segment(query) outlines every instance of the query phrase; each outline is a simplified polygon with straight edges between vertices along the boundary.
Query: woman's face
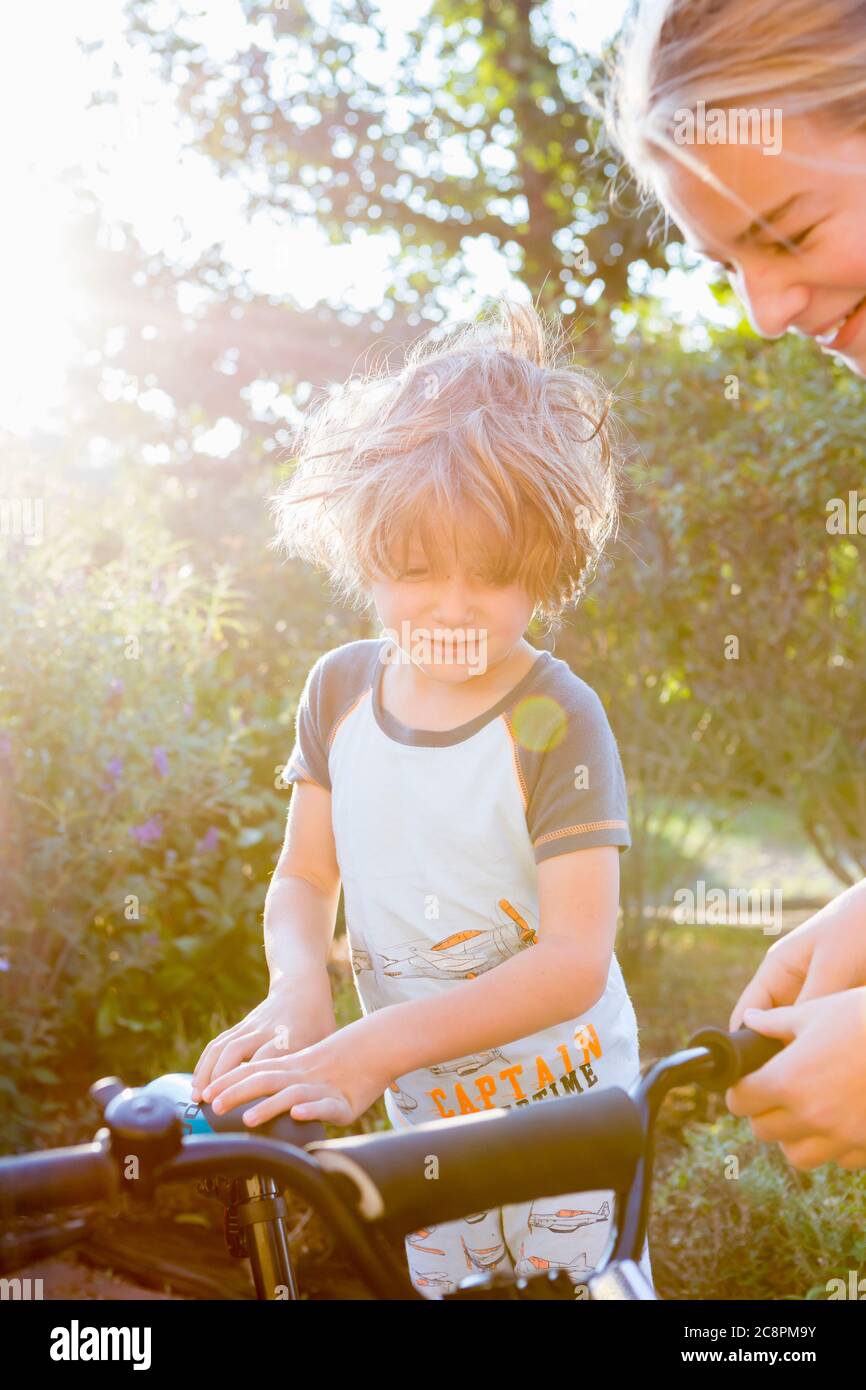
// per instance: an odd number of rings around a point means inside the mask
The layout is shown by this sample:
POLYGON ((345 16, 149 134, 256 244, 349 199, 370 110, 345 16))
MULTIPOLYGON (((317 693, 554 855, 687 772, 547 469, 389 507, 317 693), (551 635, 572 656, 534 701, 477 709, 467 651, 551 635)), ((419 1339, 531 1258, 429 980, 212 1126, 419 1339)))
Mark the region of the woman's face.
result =
POLYGON ((698 158, 732 192, 773 224, 768 229, 754 223, 748 213, 675 159, 654 152, 653 180, 658 196, 680 228, 689 246, 723 264, 757 334, 776 338, 789 330, 815 339, 824 351, 834 351, 857 375, 866 378, 866 134, 843 135, 813 118, 782 116, 780 153, 764 154, 759 144, 690 145, 687 153, 698 158))

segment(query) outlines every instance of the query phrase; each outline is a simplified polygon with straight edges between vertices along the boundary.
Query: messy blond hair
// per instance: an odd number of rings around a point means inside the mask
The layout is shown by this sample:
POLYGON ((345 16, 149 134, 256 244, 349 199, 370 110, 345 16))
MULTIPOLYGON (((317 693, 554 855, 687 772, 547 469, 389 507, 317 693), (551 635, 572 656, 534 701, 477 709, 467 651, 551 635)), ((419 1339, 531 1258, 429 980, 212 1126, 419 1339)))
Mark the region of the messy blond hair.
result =
MULTIPOLYGON (((642 0, 634 1, 614 45, 603 104, 590 98, 611 139, 628 162, 644 207, 653 200, 653 164, 662 156, 676 159, 752 216, 757 211, 727 188, 690 149, 673 139, 675 113, 695 109, 698 101, 726 109, 741 105, 782 110, 785 116, 812 116, 843 135, 866 132, 866 3, 862 0, 642 0)), ((800 156, 801 163, 827 168, 833 164, 822 156, 819 145, 815 156, 800 156)))
POLYGON ((409 346, 399 372, 383 367, 347 382, 306 417, 295 440, 295 470, 270 503, 278 532, 270 544, 327 571, 342 603, 370 610, 369 581, 385 576, 395 579, 405 569, 410 540, 417 534, 433 575, 442 575, 442 540, 464 532, 490 583, 519 583, 534 600, 533 616, 558 629, 566 605, 577 601, 617 521, 620 454, 615 443, 610 394, 595 373, 573 364, 561 323, 550 325, 534 307, 501 300, 475 322, 459 325, 435 340, 431 333, 409 346))

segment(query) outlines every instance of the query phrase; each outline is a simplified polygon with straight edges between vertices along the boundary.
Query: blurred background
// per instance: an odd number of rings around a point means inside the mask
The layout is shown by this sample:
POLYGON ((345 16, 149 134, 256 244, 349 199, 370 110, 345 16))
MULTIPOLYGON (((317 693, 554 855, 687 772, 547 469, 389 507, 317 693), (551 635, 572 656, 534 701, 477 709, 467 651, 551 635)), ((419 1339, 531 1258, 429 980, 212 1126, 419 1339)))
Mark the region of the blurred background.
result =
MULTIPOLYGON (((721 1024, 773 938, 758 925, 677 923, 673 895, 696 885, 782 893, 786 928, 866 872, 866 733, 863 545, 856 532, 827 529, 828 502, 858 487, 864 472, 864 384, 798 338, 766 342, 753 335, 721 274, 691 255, 653 209, 641 214, 588 106, 625 7, 619 0, 342 3, 126 3, 9 8, 1 22, 3 312, 0 316, 0 738, 2 1147, 7 1151, 90 1138, 95 1123, 86 1087, 109 1072, 133 1084, 194 1065, 204 1044, 260 1001, 268 985, 260 930, 264 896, 281 844, 289 793, 278 776, 292 746, 297 695, 320 652, 376 631, 335 604, 323 578, 270 552, 267 499, 292 469, 291 435, 313 394, 402 351, 416 336, 473 316, 501 294, 562 315, 581 360, 606 376, 632 449, 621 532, 591 588, 555 642, 531 630, 600 692, 618 740, 629 785, 634 847, 623 858, 623 919, 618 951, 638 1012, 644 1061, 682 1044, 699 1024, 721 1024)), ((713 1099, 684 1090, 665 1112, 652 1236, 658 1289, 666 1298, 815 1296, 866 1254, 866 1182, 833 1166, 799 1175, 713 1099), (741 1181, 722 1181, 723 1155, 740 1154, 741 1181)), ((331 967, 341 1023, 357 1016, 340 917, 331 967)), ((338 1287, 325 1235, 298 1244, 319 1274, 321 1298, 338 1287)), ((90 1264, 141 1265, 143 1232, 90 1264)), ((171 1221, 209 1227, 210 1215, 182 1208, 171 1221)), ((386 1124, 379 1105, 358 1126, 386 1124)))

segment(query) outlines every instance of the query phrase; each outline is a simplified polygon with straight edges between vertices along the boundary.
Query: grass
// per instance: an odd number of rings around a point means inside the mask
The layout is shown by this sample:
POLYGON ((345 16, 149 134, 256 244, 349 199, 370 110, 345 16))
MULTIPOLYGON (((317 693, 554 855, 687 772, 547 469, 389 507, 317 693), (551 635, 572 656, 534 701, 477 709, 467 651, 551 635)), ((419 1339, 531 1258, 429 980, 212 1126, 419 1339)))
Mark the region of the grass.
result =
POLYGON ((845 887, 827 867, 803 833, 798 817, 784 806, 755 802, 731 809, 731 819, 720 833, 711 834, 711 810, 718 812, 718 805, 702 801, 678 803, 675 813, 666 817, 665 837, 688 858, 701 845, 699 871, 708 884, 721 887, 780 888, 785 899, 825 902, 845 887))

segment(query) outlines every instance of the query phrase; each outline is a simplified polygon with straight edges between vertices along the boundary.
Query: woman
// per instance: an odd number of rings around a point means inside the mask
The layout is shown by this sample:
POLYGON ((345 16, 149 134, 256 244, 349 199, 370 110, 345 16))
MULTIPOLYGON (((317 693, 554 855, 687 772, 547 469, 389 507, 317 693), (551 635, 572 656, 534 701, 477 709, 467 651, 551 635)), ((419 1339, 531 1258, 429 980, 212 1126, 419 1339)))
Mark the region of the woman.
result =
MULTIPOLYGON (((814 338, 823 351, 836 353, 854 374, 866 379, 866 0, 643 0, 620 38, 605 117, 613 137, 627 159, 646 198, 654 195, 679 226, 689 246, 723 264, 756 332, 770 338, 791 331, 814 338)), ((726 1093, 731 1113, 749 1117, 756 1138, 778 1142, 790 1163, 805 1171, 833 1159, 846 1168, 866 1167, 866 880, 855 885, 772 947, 730 1015, 730 1029, 744 1025, 789 1043, 781 1053, 726 1093)))

